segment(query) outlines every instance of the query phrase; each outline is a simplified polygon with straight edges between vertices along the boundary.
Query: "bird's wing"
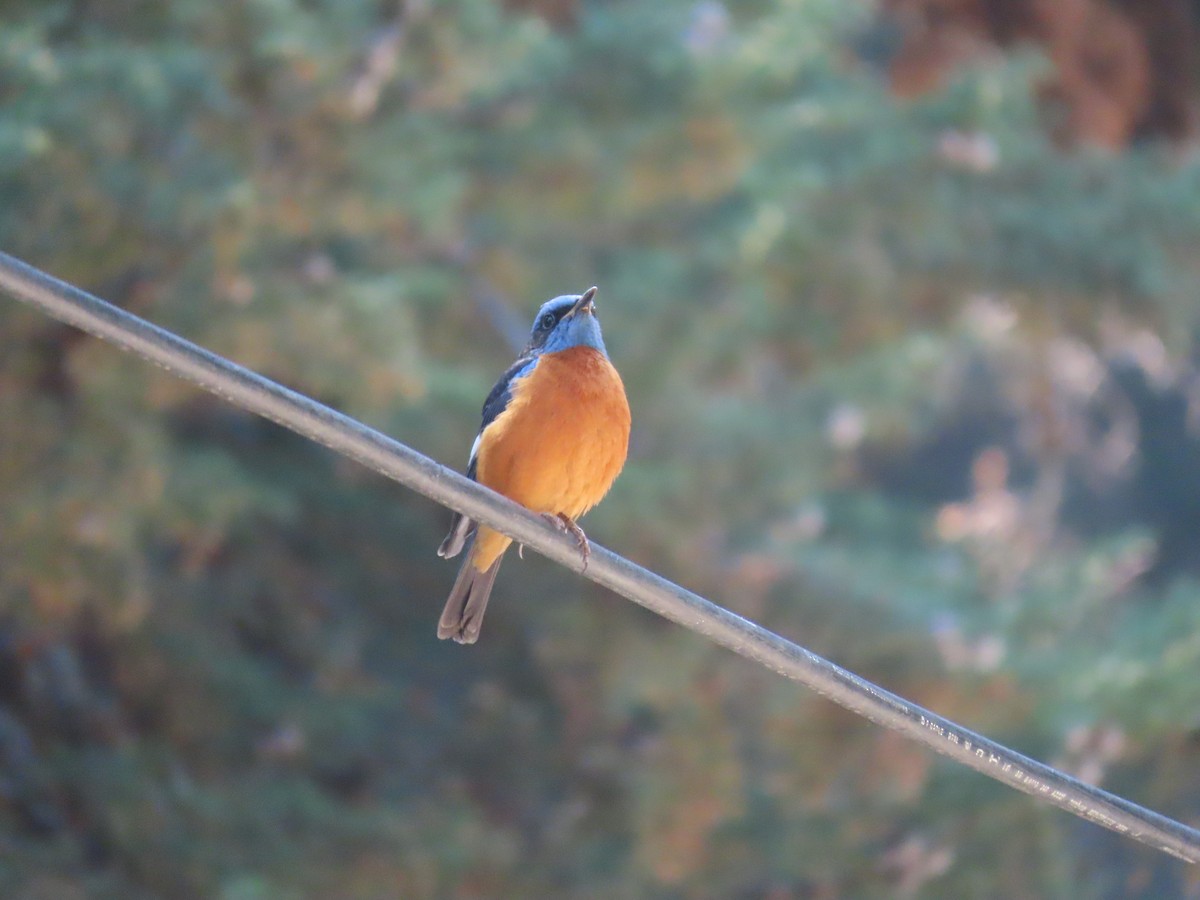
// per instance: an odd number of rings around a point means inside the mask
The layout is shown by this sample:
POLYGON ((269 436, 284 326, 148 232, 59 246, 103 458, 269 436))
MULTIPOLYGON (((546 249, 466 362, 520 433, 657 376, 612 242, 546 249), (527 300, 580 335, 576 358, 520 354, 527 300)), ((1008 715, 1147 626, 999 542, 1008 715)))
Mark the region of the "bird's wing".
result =
MULTIPOLYGON (((527 355, 517 359, 496 382, 483 404, 481 425, 471 449, 466 472, 468 478, 475 480, 478 462, 477 457, 483 433, 488 427, 507 407, 512 397, 512 385, 515 380, 527 374, 537 362, 537 355, 527 355)), ((474 521, 459 513, 455 513, 449 533, 438 549, 438 555, 445 558, 452 558, 460 553, 474 530, 474 521)))

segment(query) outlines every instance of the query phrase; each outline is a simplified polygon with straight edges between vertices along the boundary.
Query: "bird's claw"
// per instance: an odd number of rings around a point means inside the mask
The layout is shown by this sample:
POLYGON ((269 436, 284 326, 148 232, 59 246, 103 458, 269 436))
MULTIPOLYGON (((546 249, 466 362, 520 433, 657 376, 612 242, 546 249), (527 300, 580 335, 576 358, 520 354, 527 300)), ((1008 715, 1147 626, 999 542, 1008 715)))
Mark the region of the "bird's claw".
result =
POLYGON ((590 543, 583 529, 570 517, 564 514, 558 514, 542 513, 543 517, 557 528, 560 532, 569 533, 574 537, 581 554, 582 562, 581 572, 586 572, 590 556, 590 543))

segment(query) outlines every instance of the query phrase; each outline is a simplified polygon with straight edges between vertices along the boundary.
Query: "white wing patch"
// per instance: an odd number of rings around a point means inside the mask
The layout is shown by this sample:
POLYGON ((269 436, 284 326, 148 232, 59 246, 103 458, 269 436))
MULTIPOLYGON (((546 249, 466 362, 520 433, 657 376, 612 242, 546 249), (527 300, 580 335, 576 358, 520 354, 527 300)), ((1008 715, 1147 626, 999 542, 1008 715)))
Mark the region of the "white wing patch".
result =
POLYGON ((468 469, 476 460, 477 452, 478 452, 482 436, 482 430, 476 437, 471 448, 468 461, 468 469))

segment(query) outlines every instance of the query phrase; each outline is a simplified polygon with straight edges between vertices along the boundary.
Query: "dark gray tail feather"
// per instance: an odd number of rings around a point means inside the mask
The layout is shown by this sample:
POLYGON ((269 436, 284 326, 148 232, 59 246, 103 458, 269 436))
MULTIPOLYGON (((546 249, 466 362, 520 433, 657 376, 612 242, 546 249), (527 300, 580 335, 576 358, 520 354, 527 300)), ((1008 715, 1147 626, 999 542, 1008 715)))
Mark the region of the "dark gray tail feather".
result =
POLYGON ((486 571, 477 570, 473 563, 473 555, 468 555, 461 567, 438 624, 438 637, 442 639, 451 638, 459 644, 471 644, 477 641, 489 597, 503 556, 498 557, 486 571))
POLYGON ((474 533, 474 521, 460 514, 456 514, 449 532, 437 550, 437 556, 444 558, 452 558, 461 552, 468 538, 474 533))

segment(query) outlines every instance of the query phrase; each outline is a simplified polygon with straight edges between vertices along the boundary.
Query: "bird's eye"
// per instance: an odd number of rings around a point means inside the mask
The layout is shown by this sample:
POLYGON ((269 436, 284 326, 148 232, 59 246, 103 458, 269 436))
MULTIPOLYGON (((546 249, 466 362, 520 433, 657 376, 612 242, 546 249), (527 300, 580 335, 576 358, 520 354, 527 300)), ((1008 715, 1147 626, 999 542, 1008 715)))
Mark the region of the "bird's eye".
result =
POLYGON ((541 318, 539 323, 541 328, 547 330, 551 329, 555 323, 555 316, 551 313, 546 313, 541 318))

